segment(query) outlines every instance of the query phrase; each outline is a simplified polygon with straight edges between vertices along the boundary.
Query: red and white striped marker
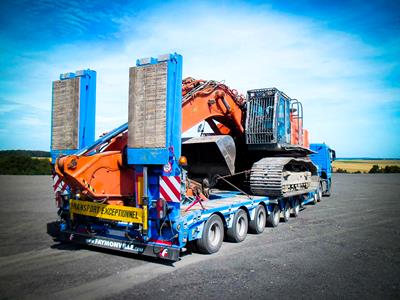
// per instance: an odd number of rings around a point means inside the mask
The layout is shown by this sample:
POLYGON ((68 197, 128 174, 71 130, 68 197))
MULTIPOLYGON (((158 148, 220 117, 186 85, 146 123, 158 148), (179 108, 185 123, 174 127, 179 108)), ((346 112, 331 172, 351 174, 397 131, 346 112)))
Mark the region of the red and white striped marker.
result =
POLYGON ((63 181, 57 174, 53 174, 53 189, 55 193, 59 192, 62 193, 64 192, 67 186, 67 184, 63 182, 63 181))
POLYGON ((160 196, 167 201, 178 202, 180 202, 180 197, 181 183, 180 176, 160 176, 160 196))

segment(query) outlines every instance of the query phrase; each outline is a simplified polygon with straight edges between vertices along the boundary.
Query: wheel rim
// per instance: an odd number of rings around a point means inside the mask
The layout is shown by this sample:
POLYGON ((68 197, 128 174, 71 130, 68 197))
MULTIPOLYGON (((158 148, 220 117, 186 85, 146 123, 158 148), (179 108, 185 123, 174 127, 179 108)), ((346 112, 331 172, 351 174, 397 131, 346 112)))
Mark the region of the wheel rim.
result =
POLYGON ((279 210, 275 210, 274 219, 274 223, 277 224, 279 223, 280 215, 279 210))
POLYGON ((209 242, 211 246, 217 246, 220 240, 221 236, 221 230, 218 224, 216 223, 215 223, 210 226, 208 237, 209 242))
POLYGON ((285 209, 284 216, 285 214, 285 219, 289 219, 290 215, 290 209, 288 205, 285 207, 285 209))
POLYGON ((300 206, 299 207, 299 202, 297 201, 296 200, 293 204, 292 211, 293 215, 297 216, 299 212, 300 206))
POLYGON ((299 209, 300 207, 298 203, 296 201, 295 208, 295 213, 298 214, 299 213, 299 209))
POLYGON ((326 192, 327 188, 327 184, 325 181, 322 186, 323 190, 325 190, 326 192))
POLYGON ((257 227, 259 228, 263 228, 261 227, 265 226, 265 222, 266 218, 264 212, 261 210, 258 215, 257 218, 257 227))
POLYGON ((243 236, 245 233, 246 229, 246 225, 245 222, 246 224, 244 217, 240 216, 242 217, 238 218, 237 225, 237 232, 239 236, 243 236))

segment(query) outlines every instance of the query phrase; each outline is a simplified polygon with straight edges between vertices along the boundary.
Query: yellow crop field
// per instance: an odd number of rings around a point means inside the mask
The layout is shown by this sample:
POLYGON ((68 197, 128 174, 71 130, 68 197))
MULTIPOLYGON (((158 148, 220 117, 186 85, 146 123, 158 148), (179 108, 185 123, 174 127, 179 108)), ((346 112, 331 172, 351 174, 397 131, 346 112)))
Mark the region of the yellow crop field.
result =
POLYGON ((51 158, 47 157, 32 157, 33 159, 48 160, 51 162, 51 158))
POLYGON ((341 169, 345 170, 350 173, 357 172, 357 171, 364 172, 368 173, 370 169, 371 169, 373 165, 377 165, 381 168, 384 168, 386 166, 391 166, 395 165, 400 167, 400 160, 337 160, 333 162, 333 170, 335 171, 340 168, 341 169))

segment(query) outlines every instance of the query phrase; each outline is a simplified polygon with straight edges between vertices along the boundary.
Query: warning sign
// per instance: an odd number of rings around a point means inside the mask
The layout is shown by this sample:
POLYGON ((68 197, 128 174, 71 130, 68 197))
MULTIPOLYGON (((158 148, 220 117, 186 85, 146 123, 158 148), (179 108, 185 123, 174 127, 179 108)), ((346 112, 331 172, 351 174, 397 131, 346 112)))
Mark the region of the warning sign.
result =
POLYGON ((83 201, 75 200, 70 200, 70 214, 76 214, 95 217, 112 220, 133 223, 143 223, 143 209, 132 207, 100 204, 92 202, 83 201))

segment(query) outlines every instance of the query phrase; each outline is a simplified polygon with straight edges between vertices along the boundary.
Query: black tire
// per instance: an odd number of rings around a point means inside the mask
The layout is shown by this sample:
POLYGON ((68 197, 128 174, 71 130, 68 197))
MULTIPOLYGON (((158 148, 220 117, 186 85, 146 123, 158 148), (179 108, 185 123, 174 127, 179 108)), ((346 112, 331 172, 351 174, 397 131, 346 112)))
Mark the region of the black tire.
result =
POLYGON ((328 181, 330 182, 329 189, 327 189, 326 193, 323 195, 329 197, 331 196, 332 184, 331 180, 328 181))
POLYGON ((279 223, 280 219, 280 210, 278 205, 274 205, 271 213, 268 215, 267 220, 267 226, 272 227, 277 227, 279 223))
POLYGON ((249 222, 249 231, 252 233, 257 234, 261 234, 264 230, 265 229, 267 216, 266 211, 263 205, 261 204, 259 204, 255 210, 255 214, 254 219, 249 222))
POLYGON ((295 200, 292 206, 292 210, 291 215, 293 217, 297 217, 299 214, 300 208, 300 204, 298 200, 295 200))
POLYGON ((288 201, 286 201, 284 209, 282 212, 282 221, 284 222, 288 222, 290 218, 290 206, 288 201))
POLYGON ((319 203, 322 199, 323 193, 323 187, 322 180, 319 184, 317 191, 317 200, 319 203))
POLYGON ((313 201, 311 202, 314 206, 315 205, 318 203, 318 199, 317 192, 318 194, 317 190, 313 195, 312 198, 313 196, 313 201))
POLYGON ((237 243, 241 242, 246 239, 248 228, 248 219, 247 214, 243 209, 239 209, 235 214, 234 217, 232 227, 227 229, 226 236, 227 236, 227 240, 233 242, 237 243))
POLYGON ((224 228, 222 220, 219 216, 214 214, 207 220, 204 226, 203 231, 202 237, 196 241, 196 247, 199 252, 205 254, 211 254, 219 251, 223 241, 224 235, 224 228))

